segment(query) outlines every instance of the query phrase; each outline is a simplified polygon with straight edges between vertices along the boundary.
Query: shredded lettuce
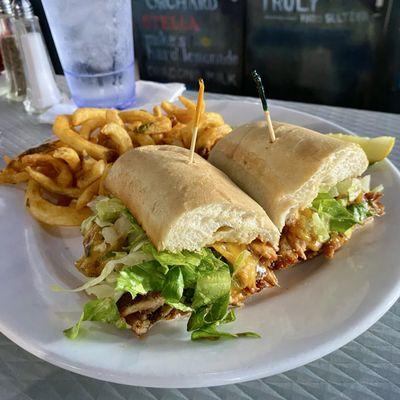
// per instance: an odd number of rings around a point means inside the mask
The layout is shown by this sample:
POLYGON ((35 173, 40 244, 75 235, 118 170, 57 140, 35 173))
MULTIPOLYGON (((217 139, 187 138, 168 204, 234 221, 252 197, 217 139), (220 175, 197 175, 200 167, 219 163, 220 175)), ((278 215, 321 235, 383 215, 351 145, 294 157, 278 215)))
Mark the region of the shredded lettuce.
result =
POLYGON ((125 212, 123 212, 120 217, 116 220, 114 224, 114 228, 116 231, 118 235, 126 237, 131 231, 135 231, 136 229, 136 223, 134 226, 127 216, 125 212))
POLYGON ((342 205, 328 194, 324 193, 320 193, 314 201, 313 200, 312 206, 317 212, 321 218, 325 218, 329 219, 329 230, 335 232, 342 233, 346 231, 353 226, 356 222, 352 214, 342 205))
POLYGON ((85 236, 89 231, 96 218, 96 215, 92 215, 87 218, 81 223, 80 230, 83 236, 85 236))
POLYGON ((197 252, 193 252, 185 250, 175 253, 167 251, 157 251, 155 247, 149 242, 143 245, 142 250, 146 253, 151 255, 155 259, 162 265, 166 267, 170 266, 179 265, 185 265, 198 266, 201 262, 203 258, 207 256, 206 249, 202 249, 201 251, 197 252))
POLYGON ((364 220, 373 215, 373 214, 369 209, 367 202, 363 202, 358 204, 353 204, 347 207, 347 209, 353 216, 354 220, 358 223, 362 223, 364 220))
POLYGON ((328 193, 331 197, 335 197, 339 195, 339 192, 337 186, 329 187, 331 186, 325 185, 324 184, 320 187, 319 192, 320 193, 328 193))
POLYGON ((313 212, 315 213, 312 213, 311 225, 313 230, 317 237, 320 243, 324 243, 329 240, 330 237, 329 220, 326 215, 321 215, 317 213, 313 212))
POLYGON ((354 226, 361 223, 374 214, 369 209, 367 201, 362 201, 351 204, 348 203, 354 202, 361 194, 370 191, 370 176, 366 176, 362 178, 350 178, 338 183, 333 192, 332 190, 320 192, 312 204, 312 210, 318 214, 314 213, 312 218, 314 226, 314 230, 317 234, 320 241, 326 241, 330 232, 344 233, 349 234, 354 226), (334 198, 337 191, 339 198, 334 198))
POLYGON ((362 192, 366 193, 370 191, 371 176, 369 175, 363 176, 365 177, 360 178, 360 183, 362 191, 362 192))
POLYGON ((228 264, 226 268, 222 268, 214 270, 207 270, 199 271, 196 287, 193 298, 192 308, 197 309, 203 306, 214 305, 220 302, 222 298, 228 298, 229 303, 230 288, 231 286, 231 278, 228 264))
POLYGON ((114 222, 121 215, 122 211, 126 209, 123 203, 117 198, 102 197, 97 199, 98 200, 91 204, 92 209, 97 213, 97 217, 100 221, 109 222, 114 222))
MULTIPOLYGON (((225 296, 228 300, 221 318, 226 314, 229 301, 231 278, 228 265, 216 258, 211 251, 204 251, 204 257, 197 267, 189 262, 199 263, 198 253, 192 252, 188 258, 187 265, 174 265, 170 266, 166 264, 171 262, 169 255, 165 258, 161 254, 161 258, 156 254, 152 253, 155 257, 164 261, 162 265, 157 259, 140 264, 133 267, 127 267, 120 271, 117 281, 116 289, 125 292, 129 292, 134 299, 139 294, 143 295, 152 292, 160 292, 165 299, 166 303, 182 311, 187 311, 214 303, 218 303, 221 297, 225 296), (185 289, 194 289, 192 296, 187 296, 184 303, 183 301, 185 289)), ((182 262, 181 254, 177 256, 178 263, 182 262)))
POLYGON ((141 251, 134 251, 131 253, 127 254, 123 252, 115 252, 113 259, 112 259, 106 263, 100 275, 97 277, 89 280, 79 287, 74 289, 65 289, 54 286, 52 290, 58 291, 73 292, 77 292, 89 289, 99 284, 105 280, 115 269, 118 265, 127 266, 133 266, 141 263, 152 258, 141 251))
POLYGON ((167 304, 181 311, 186 312, 192 311, 191 307, 183 303, 182 300, 184 289, 184 280, 182 270, 178 267, 173 267, 168 271, 164 285, 161 294, 165 300, 167 304))
POLYGON ((108 297, 112 297, 117 301, 120 296, 116 296, 115 285, 115 284, 104 282, 91 287, 90 287, 86 289, 86 293, 89 295, 93 295, 99 299, 105 298, 108 297))
POLYGON ((114 227, 112 226, 107 226, 102 229, 102 235, 104 239, 105 243, 113 245, 118 242, 119 237, 120 237, 118 233, 114 227))
POLYGON ((216 323, 211 325, 207 326, 192 332, 191 337, 192 340, 202 340, 206 339, 215 341, 221 339, 234 339, 242 337, 255 338, 260 338, 260 335, 254 332, 243 332, 234 334, 225 332, 218 331, 216 323))
POLYGON ((111 324, 114 324, 117 328, 122 329, 129 328, 129 327, 124 320, 120 315, 114 299, 110 298, 100 299, 92 300, 86 303, 83 311, 78 321, 75 325, 70 328, 65 330, 64 333, 68 338, 72 339, 76 339, 79 333, 83 321, 94 321, 103 322, 111 324))
POLYGON ((162 296, 168 301, 175 302, 179 302, 183 295, 184 286, 184 282, 183 275, 181 269, 177 267, 173 267, 167 272, 164 286, 162 290, 162 296))
POLYGON ((371 191, 375 193, 378 192, 383 192, 384 188, 385 187, 381 184, 377 186, 371 190, 371 191))
POLYGON ((217 259, 212 262, 210 257, 207 263, 201 264, 199 268, 200 277, 198 278, 192 304, 193 311, 187 325, 187 330, 192 332, 191 337, 192 340, 198 340, 202 339, 215 340, 223 338, 228 339, 243 337, 259 337, 256 333, 248 332, 234 334, 218 331, 217 327, 222 324, 228 323, 235 320, 235 315, 233 310, 229 310, 231 279, 229 268, 227 264, 222 263, 217 259))
POLYGON ((189 320, 187 331, 192 331, 191 336, 191 340, 206 340, 233 339, 242 337, 261 338, 259 334, 252 332, 243 332, 234 334, 220 331, 216 328, 221 324, 231 323, 237 319, 233 310, 229 310, 223 317, 218 320, 213 321, 213 315, 208 312, 204 307, 195 313, 192 313, 191 317, 189 320))
POLYGON ((147 236, 144 231, 137 222, 130 212, 126 208, 121 214, 127 219, 131 226, 127 236, 128 244, 128 248, 140 248, 145 244, 150 242, 147 236))
POLYGON ((361 178, 349 178, 342 181, 337 184, 332 190, 336 190, 338 194, 331 197, 335 197, 338 195, 347 196, 349 201, 354 201, 362 193, 368 192, 370 189, 370 176, 368 175, 361 178))
POLYGON ((125 292, 129 292, 134 299, 139 294, 146 294, 153 291, 160 292, 163 288, 165 281, 165 268, 160 265, 156 260, 152 260, 121 270, 117 282, 116 289, 125 292))

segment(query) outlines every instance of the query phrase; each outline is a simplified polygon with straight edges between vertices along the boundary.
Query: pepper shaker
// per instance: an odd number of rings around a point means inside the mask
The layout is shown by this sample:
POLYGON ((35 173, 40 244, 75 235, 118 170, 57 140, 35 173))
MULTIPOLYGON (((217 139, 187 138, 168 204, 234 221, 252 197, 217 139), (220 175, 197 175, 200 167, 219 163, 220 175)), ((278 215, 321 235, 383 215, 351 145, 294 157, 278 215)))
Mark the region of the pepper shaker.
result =
POLYGON ((56 84, 54 72, 43 37, 38 17, 34 15, 32 7, 28 0, 14 0, 12 3, 13 14, 15 18, 15 23, 21 50, 25 75, 27 82, 27 95, 24 104, 26 111, 30 113, 39 113, 58 103, 62 100, 62 96, 56 84))
MULTIPOLYGON (((3 59, 1 51, 1 46, 0 48, 0 96, 7 94, 9 85, 8 82, 6 72, 4 66, 3 59)), ((3 0, 0 0, 0 37, 1 39, 3 29, 2 28, 2 20, 7 17, 6 16, 6 11, 5 6, 3 0)))
POLYGON ((15 20, 12 14, 11 4, 10 0, 0 0, 1 6, 3 13, 0 17, 0 48, 5 69, 6 76, 5 91, 8 99, 16 101, 21 101, 25 98, 26 92, 26 84, 22 61, 16 33, 15 20))

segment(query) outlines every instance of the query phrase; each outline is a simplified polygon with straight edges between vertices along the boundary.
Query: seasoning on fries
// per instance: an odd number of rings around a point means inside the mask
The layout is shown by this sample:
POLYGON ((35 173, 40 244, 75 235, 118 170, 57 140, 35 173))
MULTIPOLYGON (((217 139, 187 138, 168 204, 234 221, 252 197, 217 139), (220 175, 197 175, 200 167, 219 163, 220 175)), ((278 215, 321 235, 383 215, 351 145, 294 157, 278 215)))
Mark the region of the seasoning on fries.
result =
MULTIPOLYGON (((111 109, 79 108, 71 115, 61 115, 56 118, 52 129, 57 139, 26 151, 14 158, 3 156, 7 165, 0 173, 0 184, 16 184, 28 182, 26 193, 26 206, 34 218, 41 222, 56 226, 78 226, 91 212, 87 204, 98 195, 107 195, 104 185, 104 179, 114 161, 121 155, 132 147, 169 144, 189 148, 191 135, 196 109, 195 103, 183 96, 179 96, 182 107, 165 101, 153 108, 152 112, 141 110, 132 110, 120 111, 111 109)), ((206 158, 216 142, 231 131, 231 127, 225 123, 221 114, 203 111, 199 125, 196 152, 206 158)))

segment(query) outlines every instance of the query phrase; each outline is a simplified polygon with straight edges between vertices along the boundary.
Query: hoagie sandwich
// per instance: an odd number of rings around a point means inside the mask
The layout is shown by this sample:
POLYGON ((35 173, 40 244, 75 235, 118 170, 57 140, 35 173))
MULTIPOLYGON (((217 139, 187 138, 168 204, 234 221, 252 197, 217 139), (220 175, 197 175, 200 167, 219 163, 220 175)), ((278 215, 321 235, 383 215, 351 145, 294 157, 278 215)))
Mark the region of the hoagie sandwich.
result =
POLYGON ((189 316, 188 327, 193 339, 203 338, 216 339, 230 334, 217 331, 217 325, 234 320, 234 315, 230 310, 230 305, 239 305, 249 296, 277 283, 276 277, 270 267, 277 259, 276 252, 279 240, 279 232, 262 208, 239 188, 224 174, 199 156, 195 154, 194 163, 189 163, 189 151, 179 147, 165 145, 161 146, 148 146, 131 150, 124 154, 114 163, 104 183, 110 196, 97 198, 91 205, 95 213, 83 223, 81 228, 84 238, 84 254, 76 263, 77 268, 92 279, 82 287, 94 298, 85 305, 80 321, 65 333, 74 338, 79 331, 81 322, 87 320, 109 322, 121 327, 128 327, 138 336, 145 334, 155 322, 184 315, 189 316))
POLYGON ((209 161, 225 173, 242 189, 262 206, 281 233, 278 258, 271 267, 275 269, 284 268, 322 253, 330 257, 350 238, 353 231, 375 217, 384 214, 384 208, 380 201, 382 194, 382 187, 370 190, 370 176, 361 177, 368 167, 368 160, 361 147, 353 143, 347 143, 302 127, 278 122, 272 123, 277 140, 271 144, 268 139, 265 122, 256 122, 241 126, 219 141, 210 153, 209 161))

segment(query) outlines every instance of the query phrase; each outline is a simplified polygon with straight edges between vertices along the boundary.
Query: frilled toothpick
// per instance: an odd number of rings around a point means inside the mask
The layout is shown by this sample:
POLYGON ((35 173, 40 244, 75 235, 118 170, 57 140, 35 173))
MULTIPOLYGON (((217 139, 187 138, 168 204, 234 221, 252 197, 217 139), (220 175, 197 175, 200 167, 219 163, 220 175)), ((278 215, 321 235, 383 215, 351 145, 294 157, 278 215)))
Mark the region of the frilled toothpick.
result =
POLYGON ((194 124, 192 130, 192 134, 190 150, 190 154, 189 163, 193 163, 196 143, 197 139, 197 135, 199 126, 200 118, 204 108, 204 84, 203 79, 199 79, 199 88, 197 100, 196 110, 194 124))

